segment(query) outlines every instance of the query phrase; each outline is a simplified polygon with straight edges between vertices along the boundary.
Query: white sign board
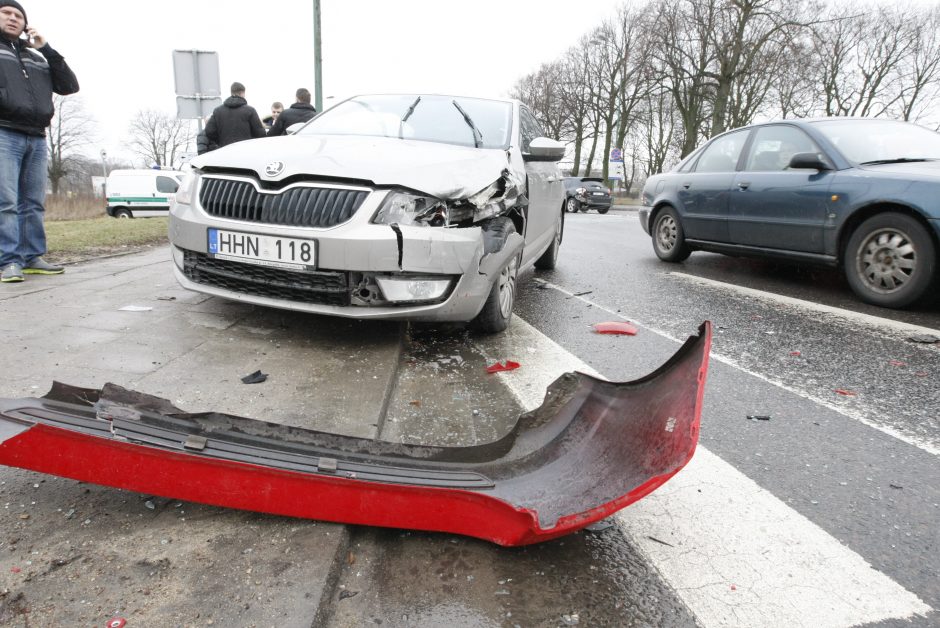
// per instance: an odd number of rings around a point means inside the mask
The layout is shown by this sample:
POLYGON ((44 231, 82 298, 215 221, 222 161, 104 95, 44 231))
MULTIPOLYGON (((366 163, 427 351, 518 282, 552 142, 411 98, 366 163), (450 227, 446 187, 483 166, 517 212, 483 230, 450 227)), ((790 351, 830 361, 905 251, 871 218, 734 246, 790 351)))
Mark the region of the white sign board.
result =
POLYGON ((184 96, 220 97, 222 93, 220 84, 219 63, 218 53, 213 51, 191 50, 173 50, 173 64, 176 95, 184 96))
POLYGON ((201 98, 177 96, 177 117, 181 119, 201 119, 212 114, 214 109, 222 104, 222 99, 218 97, 210 98, 201 98))

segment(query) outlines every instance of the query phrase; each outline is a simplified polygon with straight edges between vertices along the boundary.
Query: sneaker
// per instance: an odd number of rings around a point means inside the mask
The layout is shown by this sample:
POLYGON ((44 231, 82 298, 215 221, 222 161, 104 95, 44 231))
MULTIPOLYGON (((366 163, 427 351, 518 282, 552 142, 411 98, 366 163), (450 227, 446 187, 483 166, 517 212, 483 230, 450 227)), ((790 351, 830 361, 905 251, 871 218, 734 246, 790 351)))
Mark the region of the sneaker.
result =
POLYGON ((1 270, 0 275, 0 282, 8 283, 9 282, 20 282, 24 281, 23 270, 19 264, 14 263, 10 263, 1 270))
POLYGON ((21 271, 26 274, 42 274, 47 275, 62 274, 66 270, 62 267, 53 265, 47 262, 41 257, 36 257, 26 265, 26 267, 21 271))

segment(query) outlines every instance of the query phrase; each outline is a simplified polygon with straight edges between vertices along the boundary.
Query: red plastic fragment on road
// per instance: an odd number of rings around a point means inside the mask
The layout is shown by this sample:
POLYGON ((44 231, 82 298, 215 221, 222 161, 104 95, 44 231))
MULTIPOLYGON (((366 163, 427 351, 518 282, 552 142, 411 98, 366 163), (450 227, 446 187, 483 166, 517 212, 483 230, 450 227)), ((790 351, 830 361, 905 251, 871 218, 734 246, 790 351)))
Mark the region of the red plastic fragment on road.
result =
POLYGON ((890 360, 889 363, 890 365, 898 367, 902 367, 906 366, 906 363, 902 361, 896 360, 890 360))
POLYGON ((801 356, 801 352, 799 351, 792 351, 788 354, 791 356, 793 356, 797 357, 801 356))
POLYGON ((491 374, 500 372, 511 371, 520 368, 521 365, 518 363, 513 361, 507 360, 505 364, 498 362, 493 365, 486 367, 486 373, 491 374))
POLYGON ((913 374, 918 377, 927 377, 928 373, 925 371, 918 371, 913 374))
POLYGON ((736 591, 737 589, 736 585, 735 584, 731 584, 731 591, 736 591))
POLYGON ((16 574, 21 572, 21 568, 15 566, 11 568, 11 573, 12 573, 16 574))
POLYGON ((106 624, 106 628, 125 628, 127 621, 123 618, 117 617, 112 619, 106 624))
POLYGON ((845 396, 856 396, 856 393, 852 391, 846 389, 842 389, 840 387, 839 389, 835 389, 834 392, 840 395, 845 396))
POLYGON ((603 322, 593 324, 592 326, 597 333, 604 334, 626 335, 635 336, 637 333, 637 328, 629 323, 625 322, 603 322))

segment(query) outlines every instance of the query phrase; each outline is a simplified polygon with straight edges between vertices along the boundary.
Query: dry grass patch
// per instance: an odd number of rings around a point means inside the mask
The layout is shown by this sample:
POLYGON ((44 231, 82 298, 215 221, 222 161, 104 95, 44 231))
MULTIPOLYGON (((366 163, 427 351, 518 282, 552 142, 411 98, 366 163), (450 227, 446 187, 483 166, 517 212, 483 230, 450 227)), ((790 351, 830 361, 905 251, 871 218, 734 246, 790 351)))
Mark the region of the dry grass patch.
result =
POLYGON ((45 220, 49 222, 54 221, 65 221, 89 219, 105 216, 107 203, 105 198, 89 196, 74 196, 70 198, 64 196, 48 195, 45 204, 46 209, 45 220))
POLYGON ((77 261, 101 256, 134 251, 153 246, 167 243, 168 218, 164 217, 141 219, 116 219, 107 217, 81 220, 59 220, 46 222, 48 258, 60 263, 77 261))

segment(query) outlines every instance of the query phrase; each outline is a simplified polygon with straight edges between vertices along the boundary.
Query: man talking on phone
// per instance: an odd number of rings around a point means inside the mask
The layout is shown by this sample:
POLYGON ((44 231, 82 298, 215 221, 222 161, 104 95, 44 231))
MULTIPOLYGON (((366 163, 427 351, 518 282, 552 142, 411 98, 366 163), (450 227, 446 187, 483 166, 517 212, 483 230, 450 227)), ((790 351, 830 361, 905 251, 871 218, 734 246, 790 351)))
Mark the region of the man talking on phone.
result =
POLYGON ((24 274, 61 274, 65 269, 46 262, 42 257, 46 252, 46 241, 43 221, 47 173, 47 152, 45 132, 54 114, 52 94, 67 95, 76 93, 79 87, 76 77, 61 55, 49 46, 45 39, 36 29, 29 26, 23 5, 14 0, 0 0, 0 84, 3 88, 0 104, 0 281, 7 283, 24 281, 24 274))

